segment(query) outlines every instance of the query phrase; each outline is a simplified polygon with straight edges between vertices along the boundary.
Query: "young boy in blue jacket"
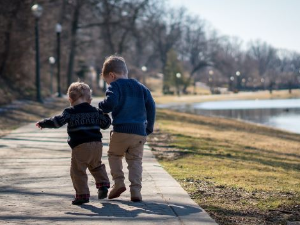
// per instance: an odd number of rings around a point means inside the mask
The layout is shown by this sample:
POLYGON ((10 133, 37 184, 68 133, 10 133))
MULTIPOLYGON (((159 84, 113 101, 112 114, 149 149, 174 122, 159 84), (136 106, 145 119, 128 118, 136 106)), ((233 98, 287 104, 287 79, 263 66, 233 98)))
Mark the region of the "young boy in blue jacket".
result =
POLYGON ((113 129, 110 141, 108 155, 108 159, 114 183, 113 189, 110 192, 108 198, 111 199, 119 197, 126 189, 124 181, 125 177, 122 168, 122 159, 124 155, 128 165, 130 186, 131 200, 135 202, 142 201, 141 189, 142 187, 142 164, 143 150, 146 140, 146 136, 152 133, 155 119, 155 103, 149 90, 141 83, 134 79, 129 79, 127 67, 124 58, 117 56, 110 56, 104 62, 102 70, 102 75, 108 86, 106 93, 106 99, 99 103, 99 107, 104 113, 108 113, 112 112, 113 123, 113 129))
POLYGON ((72 202, 73 205, 80 205, 89 202, 90 193, 87 181, 89 181, 86 172, 87 167, 96 181, 96 187, 98 190, 98 198, 102 199, 107 197, 108 189, 110 185, 109 179, 106 172, 105 165, 101 163, 102 153, 102 135, 99 128, 104 129, 109 128, 111 121, 109 116, 98 109, 90 105, 92 100, 90 88, 86 83, 76 82, 71 84, 68 90, 68 94, 71 107, 65 109, 62 114, 54 117, 45 119, 36 123, 36 126, 40 128, 58 128, 67 123, 68 124, 67 131, 69 136, 68 143, 72 150, 71 166, 70 173, 73 185, 76 192, 75 198, 72 202))

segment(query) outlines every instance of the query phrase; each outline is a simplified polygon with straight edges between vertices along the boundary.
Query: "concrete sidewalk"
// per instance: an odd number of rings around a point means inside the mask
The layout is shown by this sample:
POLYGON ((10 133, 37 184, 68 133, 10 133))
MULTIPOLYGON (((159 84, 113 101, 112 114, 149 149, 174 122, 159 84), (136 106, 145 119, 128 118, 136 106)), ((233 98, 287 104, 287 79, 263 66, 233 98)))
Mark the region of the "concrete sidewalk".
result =
MULTIPOLYGON (((67 137, 66 128, 62 128, 57 130, 51 129, 38 130, 32 123, 14 131, 10 134, 0 139, 0 224, 101 224, 166 224, 170 225, 177 224, 216 224, 205 211, 192 201, 188 195, 174 179, 161 167, 153 156, 147 145, 145 149, 143 164, 144 169, 143 176, 143 203, 131 203, 128 189, 121 197, 115 200, 97 200, 97 192, 92 177, 89 173, 89 185, 91 193, 90 203, 80 206, 71 205, 74 193, 69 173, 71 151, 66 142, 67 137)), ((109 174, 109 168, 107 160, 107 153, 109 138, 109 131, 104 131, 104 148, 103 159, 109 174)))

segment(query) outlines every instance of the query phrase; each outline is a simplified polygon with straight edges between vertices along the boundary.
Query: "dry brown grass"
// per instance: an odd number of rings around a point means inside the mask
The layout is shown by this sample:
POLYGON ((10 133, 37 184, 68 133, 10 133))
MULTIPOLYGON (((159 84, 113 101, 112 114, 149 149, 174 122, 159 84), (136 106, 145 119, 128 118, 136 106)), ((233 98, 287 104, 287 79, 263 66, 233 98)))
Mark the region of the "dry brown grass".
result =
POLYGON ((150 144, 154 153, 161 159, 161 163, 171 175, 175 177, 200 206, 204 207, 220 224, 284 224, 289 220, 300 220, 300 135, 282 131, 262 126, 229 119, 208 117, 175 112, 168 110, 158 110, 156 133, 151 137, 150 144))
POLYGON ((10 109, 6 111, 0 112, 0 137, 8 133, 12 130, 17 128, 30 122, 35 122, 40 120, 43 118, 48 117, 56 113, 69 106, 67 99, 61 98, 56 98, 48 101, 43 104, 37 102, 31 101, 27 101, 23 104, 18 107, 10 109))

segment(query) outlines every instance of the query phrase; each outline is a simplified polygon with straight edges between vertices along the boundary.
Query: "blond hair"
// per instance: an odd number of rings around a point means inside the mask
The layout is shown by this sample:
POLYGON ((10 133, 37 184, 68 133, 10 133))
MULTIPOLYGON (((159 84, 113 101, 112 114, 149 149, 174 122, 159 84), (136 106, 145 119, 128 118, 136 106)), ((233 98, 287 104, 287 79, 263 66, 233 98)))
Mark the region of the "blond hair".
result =
POLYGON ((92 91, 88 85, 83 82, 74 82, 69 86, 68 90, 67 95, 68 93, 69 98, 73 100, 73 101, 77 101, 79 98, 83 98, 88 101, 92 99, 91 98, 92 91))
POLYGON ((110 72, 114 72, 114 73, 122 75, 126 75, 128 74, 128 70, 124 58, 116 55, 112 55, 107 58, 106 59, 103 65, 102 71, 102 75, 105 76, 107 76, 110 72))

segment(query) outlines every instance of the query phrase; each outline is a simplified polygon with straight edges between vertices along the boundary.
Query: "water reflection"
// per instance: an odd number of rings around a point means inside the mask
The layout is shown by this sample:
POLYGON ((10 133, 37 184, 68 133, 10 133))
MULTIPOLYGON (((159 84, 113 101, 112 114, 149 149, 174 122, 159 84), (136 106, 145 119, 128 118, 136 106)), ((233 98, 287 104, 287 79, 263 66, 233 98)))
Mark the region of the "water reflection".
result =
POLYGON ((233 118, 266 125, 286 130, 297 133, 300 133, 300 99, 288 99, 286 100, 265 100, 259 101, 255 100, 239 101, 227 101, 211 102, 190 104, 180 105, 171 104, 167 105, 158 105, 158 107, 163 108, 169 108, 177 111, 184 112, 201 115, 215 116, 220 117, 233 118))
POLYGON ((239 100, 225 101, 211 102, 195 103, 193 107, 197 108, 214 110, 237 109, 283 109, 296 108, 300 108, 300 99, 273 99, 271 100, 239 100))

